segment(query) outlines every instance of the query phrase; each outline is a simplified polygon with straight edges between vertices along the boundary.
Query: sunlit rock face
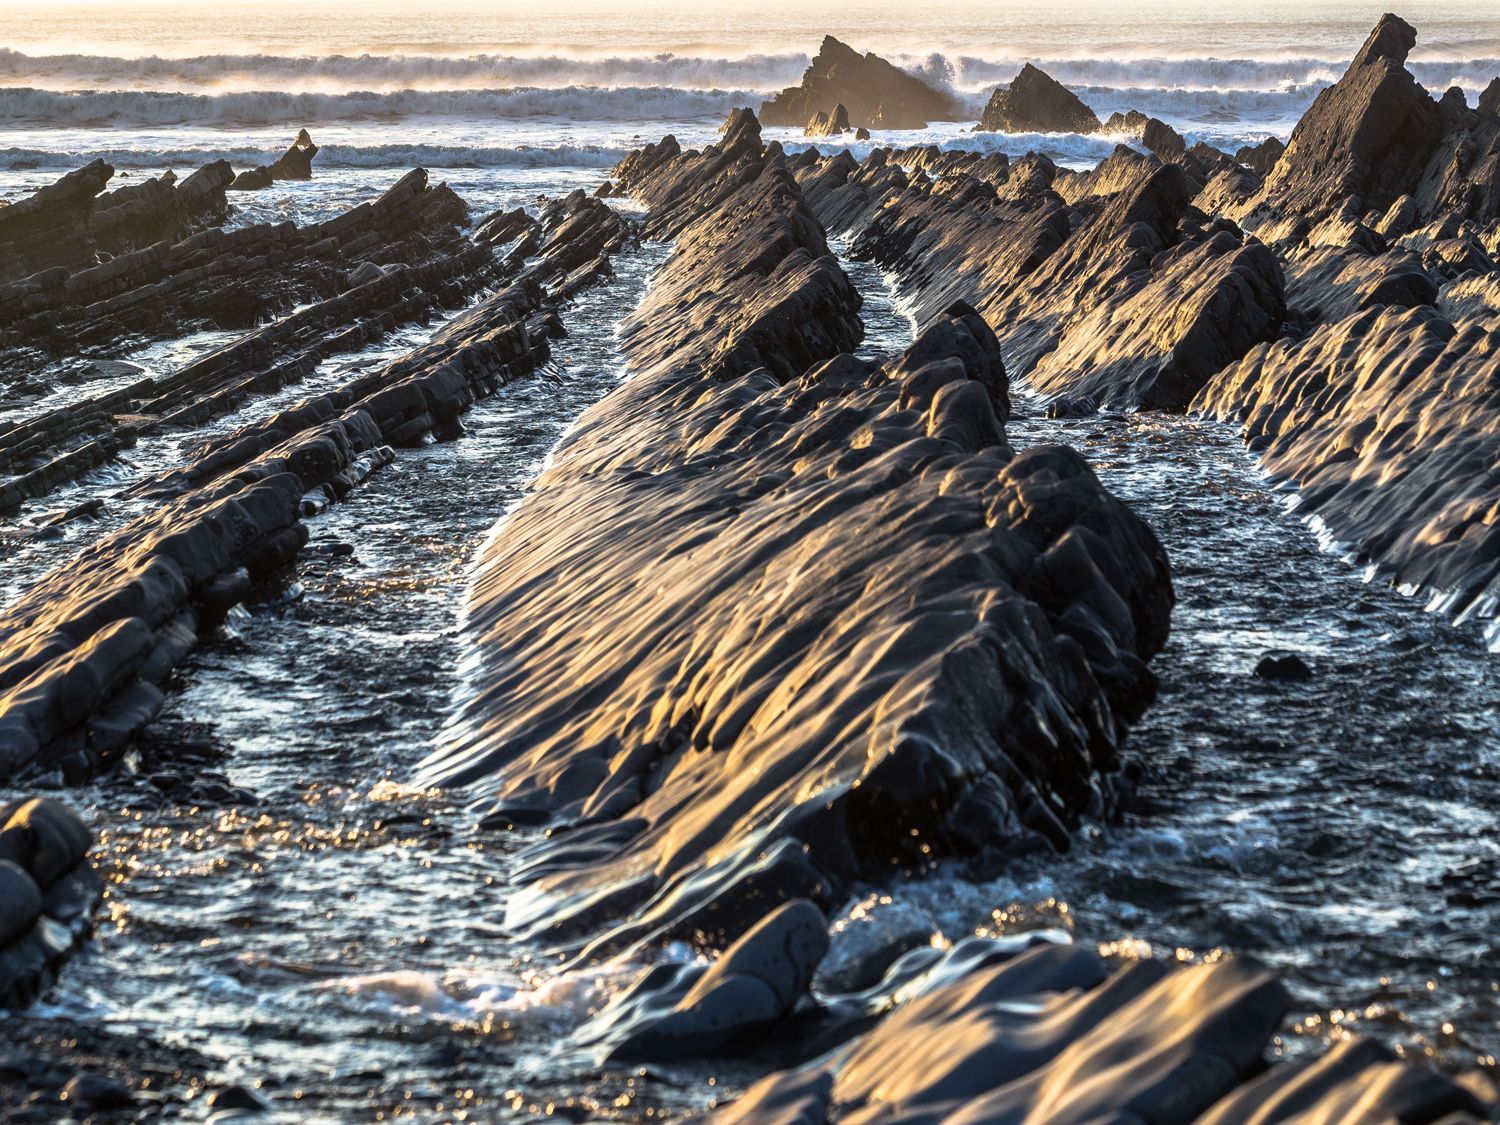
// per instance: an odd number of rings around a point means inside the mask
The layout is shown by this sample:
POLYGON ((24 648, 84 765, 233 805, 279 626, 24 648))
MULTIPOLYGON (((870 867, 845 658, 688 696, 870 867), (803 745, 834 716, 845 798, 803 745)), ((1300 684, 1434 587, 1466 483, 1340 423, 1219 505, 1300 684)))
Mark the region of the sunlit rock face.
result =
POLYGON ((850 127, 873 129, 921 129, 933 121, 959 120, 963 115, 962 108, 952 96, 935 88, 873 53, 862 54, 835 38, 827 35, 799 85, 785 89, 761 105, 759 117, 767 125, 802 127, 819 112, 831 117, 839 103, 846 107, 850 127))
POLYGON ((1384 212, 1403 195, 1412 195, 1423 218, 1447 212, 1482 221, 1500 216, 1500 117, 1491 103, 1482 98, 1478 110, 1468 109, 1461 91, 1454 89, 1437 102, 1403 65, 1418 39, 1415 29, 1395 15, 1383 16, 1338 83, 1321 92, 1296 126, 1285 149, 1268 172, 1263 188, 1234 215, 1258 222, 1284 215, 1320 216, 1351 201, 1358 212, 1384 212))
POLYGON ((846 355, 858 340, 857 299, 777 150, 748 144, 746 114, 716 150, 623 169, 677 230, 675 252, 624 332, 637 375, 586 414, 480 560, 470 608, 475 690, 448 742, 421 771, 423 782, 469 785, 492 798, 490 822, 561 828, 529 858, 508 922, 563 945, 600 951, 673 934, 725 946, 780 901, 803 896, 829 907, 856 876, 874 876, 945 854, 996 856, 1017 849, 1067 846, 1069 826, 1113 803, 1116 742, 1153 693, 1146 661, 1163 643, 1172 596, 1165 558, 1149 529, 1104 490, 1077 453, 1046 445, 1015 455, 1004 440, 1008 385, 993 334, 971 309, 949 308, 905 354, 872 366, 846 355), (671 199, 708 201, 690 219, 671 199))
POLYGON ((1285 314, 1283 271, 1268 248, 1227 221, 1212 219, 1193 205, 1193 184, 1183 168, 1122 148, 1091 173, 1063 175, 1036 160, 987 170, 982 179, 961 169, 938 178, 873 158, 857 169, 804 165, 798 172, 827 220, 854 233, 853 252, 894 271, 901 279, 921 324, 956 300, 972 304, 996 331, 1008 369, 1050 397, 1090 397, 1104 407, 1182 410, 1210 377, 1257 343, 1276 337, 1285 314))
POLYGON ((1442 594, 1454 611, 1494 612, 1500 569, 1500 414, 1495 371, 1500 370, 1500 331, 1488 316, 1449 321, 1432 308, 1374 308, 1320 326, 1304 339, 1259 347, 1213 380, 1194 402, 1194 408, 1241 424, 1273 474, 1300 486, 1300 509, 1321 519, 1334 540, 1352 547, 1367 562, 1398 584, 1442 594))
MULTIPOLYGON (((1234 1125, 1277 1121, 1426 1120, 1479 1121, 1491 1117, 1482 1099, 1447 1076, 1396 1060, 1391 1051, 1367 1039, 1347 1038, 1321 1057, 1266 1067, 1263 1055, 1291 1004, 1284 988, 1252 960, 1228 959, 1174 969, 1155 961, 1134 961, 1112 971, 1097 955, 1077 947, 1044 944, 957 975, 935 971, 899 984, 899 1006, 867 1035, 802 1066, 771 1074, 710 1118, 715 1122, 790 1125, 849 1123, 975 1125, 992 1122, 1088 1124, 1107 1120, 1234 1125)), ((854 1002, 886 996, 883 986, 854 1002)))

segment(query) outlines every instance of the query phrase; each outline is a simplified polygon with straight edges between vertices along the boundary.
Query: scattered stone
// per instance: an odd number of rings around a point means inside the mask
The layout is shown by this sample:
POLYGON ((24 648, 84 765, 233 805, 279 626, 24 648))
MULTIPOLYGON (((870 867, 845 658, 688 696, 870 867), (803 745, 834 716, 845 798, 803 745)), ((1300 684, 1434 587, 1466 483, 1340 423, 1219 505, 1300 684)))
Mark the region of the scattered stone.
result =
POLYGON ((278 181, 306 181, 311 179, 312 161, 319 150, 317 145, 313 143, 306 129, 302 129, 286 152, 269 166, 264 166, 241 172, 227 188, 231 191, 265 190, 278 181))
POLYGON ((235 1084, 215 1090, 208 1095, 207 1103, 210 1108, 221 1110, 240 1110, 256 1112, 272 1109, 271 1103, 258 1091, 245 1085, 235 1084))

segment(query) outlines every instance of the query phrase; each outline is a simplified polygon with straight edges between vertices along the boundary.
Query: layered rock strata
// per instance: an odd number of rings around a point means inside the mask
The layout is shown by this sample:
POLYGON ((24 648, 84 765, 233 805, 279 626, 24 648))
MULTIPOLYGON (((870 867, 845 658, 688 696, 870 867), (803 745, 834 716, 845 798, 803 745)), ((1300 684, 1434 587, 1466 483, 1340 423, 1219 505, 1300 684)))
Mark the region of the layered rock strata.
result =
POLYGON ((956 99, 872 53, 862 54, 831 36, 826 36, 799 85, 787 88, 762 104, 758 118, 768 125, 802 127, 817 113, 831 115, 839 104, 845 105, 851 126, 871 129, 923 129, 932 121, 961 119, 963 112, 956 99))
POLYGON ((1105 814, 1118 794, 1117 740, 1153 693, 1145 661, 1163 642, 1172 597, 1165 559, 1148 529, 1105 491, 1075 452, 1051 446, 1014 453, 1005 442, 1006 380, 993 335, 971 309, 951 308, 906 353, 874 366, 854 359, 858 301, 776 147, 761 147, 753 117, 738 114, 721 145, 691 156, 654 150, 616 170, 675 233, 676 250, 624 332, 636 376, 586 414, 480 561, 468 616, 476 649, 476 693, 420 779, 490 794, 492 824, 550 824, 554 831, 523 863, 508 923, 560 946, 599 952, 680 935, 723 949, 781 901, 804 896, 830 906, 855 878, 877 876, 951 853, 991 861, 1016 849, 1063 847, 1078 816, 1105 814))
MULTIPOLYGON (((45 271, 50 277, 95 266, 101 257, 117 255, 167 241, 178 241, 227 217, 228 207, 224 193, 234 175, 225 161, 209 163, 178 183, 173 172, 105 193, 115 169, 99 158, 28 197, 0 209, 0 295, 13 282, 45 271)), ((0 297, 0 325, 17 313, 0 297)))
MULTIPOLYGON (((520 259, 497 258, 493 250, 465 239, 453 222, 450 191, 428 187, 420 169, 404 178, 371 207, 373 229, 358 230, 343 241, 334 233, 316 256, 318 270, 328 272, 315 283, 337 293, 267 324, 167 374, 142 378, 128 385, 14 422, 0 423, 0 515, 6 515, 114 458, 146 434, 199 425, 252 399, 301 380, 331 355, 361 349, 400 325, 425 321, 445 308, 457 307, 484 285, 519 269, 520 259), (345 274, 333 265, 345 253, 349 262, 370 254, 345 274), (412 211, 423 224, 415 233, 406 226, 412 211), (373 259, 415 258, 382 266, 373 259), (423 205, 429 195, 446 206, 423 205)), ((215 261, 224 286, 235 288, 232 254, 215 261)), ((284 283, 291 271, 265 266, 270 284, 284 283)), ((257 272, 252 262, 247 284, 254 286, 257 272)), ((148 315, 162 317, 159 306, 148 315)), ((127 300, 140 290, 126 290, 127 300)))
POLYGON ((1424 219, 1447 213, 1484 222, 1500 217, 1500 109, 1482 99, 1479 108, 1470 110, 1460 89, 1449 90, 1439 102, 1424 90, 1403 64, 1418 40, 1415 30, 1396 15, 1384 15, 1339 81, 1321 92, 1296 126, 1283 154, 1269 171, 1263 188, 1240 208, 1241 215, 1259 222, 1282 215, 1319 217, 1349 202, 1360 212, 1383 213, 1405 194, 1413 197, 1417 213, 1424 219))
POLYGON ((1320 519, 1331 537, 1392 583, 1437 594, 1450 612, 1489 618, 1500 612, 1500 336, 1500 324, 1487 317, 1451 322, 1432 308, 1370 307, 1318 327, 1305 338, 1262 345, 1214 379, 1195 400, 1193 408, 1240 425, 1273 476, 1299 486, 1299 510, 1320 519))
POLYGON ((810 1000, 781 1038, 806 1032, 822 1057, 763 1079, 711 1117, 711 1121, 809 1125, 837 1122, 977 1125, 981 1122, 1074 1123, 1129 1121, 1210 1125, 1257 1122, 1412 1121, 1477 1122, 1490 1119, 1495 1108, 1454 1079, 1402 1062, 1370 1040, 1350 1038, 1316 1059, 1267 1066, 1267 1051, 1290 1005, 1285 989, 1249 959, 1220 959, 1178 968, 1147 959, 1112 965, 1085 949, 1043 942, 1018 951, 1015 939, 974 938, 947 952, 917 951, 897 962, 878 986, 861 995, 810 1000), (871 1031, 846 1043, 847 1029, 874 1012, 888 1012, 871 1031))
POLYGON ((378 198, 329 220, 299 228, 290 223, 252 226, 230 231, 211 227, 178 242, 162 241, 120 254, 106 262, 54 267, 0 286, 0 375, 32 375, 53 358, 112 354, 122 341, 171 335, 206 325, 225 329, 248 328, 299 302, 335 297, 350 287, 349 274, 362 266, 413 265, 461 251, 466 243, 458 229, 468 208, 446 185, 431 186, 424 170, 410 172, 378 198))
POLYGON ((53 773, 75 783, 112 761, 160 707, 163 682, 175 666, 230 609, 283 575, 309 535, 303 520, 340 498, 399 447, 462 434, 460 415, 477 399, 534 370, 548 355, 548 339, 561 330, 555 311, 542 305, 575 290, 582 276, 598 278, 598 255, 619 247, 630 237, 623 221, 600 202, 579 197, 549 212, 550 238, 510 285, 449 322, 431 341, 402 359, 232 433, 191 447, 181 468, 137 485, 135 490, 167 501, 108 535, 28 589, 0 617, 0 779, 23 773, 53 773))
POLYGON ((1122 148, 1087 176, 1061 176, 1051 164, 1027 160, 972 175, 955 161, 934 178, 920 169, 902 167, 883 151, 860 164, 803 164, 797 171, 819 213, 834 228, 854 233, 852 251, 898 274, 922 324, 956 300, 972 304, 998 332, 1008 370, 1048 396, 1088 396, 1106 407, 1183 409, 1208 379, 1255 344, 1277 336, 1285 314, 1284 277, 1271 250, 1227 221, 1212 219, 1193 205, 1194 188, 1183 169, 1122 148))

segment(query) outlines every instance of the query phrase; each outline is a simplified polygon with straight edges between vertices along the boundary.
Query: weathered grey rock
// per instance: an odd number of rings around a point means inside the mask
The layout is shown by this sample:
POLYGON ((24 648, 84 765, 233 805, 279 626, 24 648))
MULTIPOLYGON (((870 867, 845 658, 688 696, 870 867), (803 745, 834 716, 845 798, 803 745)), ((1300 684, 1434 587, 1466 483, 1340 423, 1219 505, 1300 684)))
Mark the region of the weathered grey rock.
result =
POLYGON ((803 127, 818 111, 830 116, 839 104, 845 105, 851 125, 874 129, 923 129, 933 120, 959 120, 963 110, 953 97, 871 53, 863 55, 831 36, 826 36, 799 86, 786 88, 761 106, 759 116, 766 125, 803 127))
POLYGON ((1026 132, 1061 132, 1094 133, 1104 129, 1098 118, 1076 95, 1034 65, 1027 63, 1007 87, 999 87, 992 93, 977 128, 983 131, 1015 133, 1026 132))

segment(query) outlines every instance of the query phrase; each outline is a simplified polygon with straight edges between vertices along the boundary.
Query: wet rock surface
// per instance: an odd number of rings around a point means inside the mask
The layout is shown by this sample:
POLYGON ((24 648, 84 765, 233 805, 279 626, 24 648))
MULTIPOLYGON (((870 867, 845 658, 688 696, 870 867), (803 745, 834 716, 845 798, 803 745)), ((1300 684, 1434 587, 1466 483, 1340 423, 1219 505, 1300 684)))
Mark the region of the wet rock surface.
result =
POLYGON ((1316 329, 1304 339, 1263 346, 1221 374, 1201 394, 1194 408, 1241 425, 1272 475, 1297 485, 1299 509, 1318 518, 1328 535, 1396 586, 1434 592, 1451 614, 1485 620, 1496 614, 1495 584, 1500 575, 1500 483, 1494 470, 1500 435, 1494 374, 1500 361, 1500 332, 1485 318, 1449 322, 1432 308, 1373 308, 1316 329))
MULTIPOLYGON (((81 458, 20 504, 62 493, 4 539, 24 568, 51 543, 88 543, 0 616, 0 731, 30 781, 51 786, 117 767, 90 798, 115 884, 134 884, 136 964, 125 982, 80 963, 88 997, 133 995, 139 1037, 76 1022, 78 1009, 6 1020, 0 1045, 0 1103, 15 1120, 386 1110, 630 1117, 703 1106, 703 1074, 718 1074, 739 1120, 1432 1120, 1493 1119, 1496 1099, 1483 1080, 1410 1064, 1423 1050, 1458 1071, 1494 1046, 1488 935, 1499 898, 1487 824, 1496 714, 1481 651, 1378 590, 1344 598, 1309 588, 1331 572, 1207 422, 1113 411, 1194 406, 1235 422, 1322 530, 1404 588, 1437 590, 1450 614, 1494 615, 1492 368, 1496 233, 1484 217, 1492 89, 1474 111, 1450 94, 1436 104, 1440 139, 1415 183, 1379 152, 1377 182, 1401 193, 1377 209, 1356 192, 1304 209, 1269 146, 1229 156, 1162 137, 1080 175, 1046 159, 914 149, 785 157, 741 111, 706 153, 652 144, 615 169, 617 185, 651 207, 642 229, 677 248, 622 337, 635 378, 587 416, 478 561, 458 719, 424 773, 483 793, 484 825, 442 793, 358 794, 374 761, 404 779, 460 665, 456 621, 421 604, 529 473, 511 465, 504 485, 460 452, 477 408, 504 386, 518 399, 482 446, 540 454, 568 311, 638 251, 630 223, 584 192, 494 214, 461 234, 446 197, 399 241, 367 212, 316 270, 294 254, 270 303, 338 289, 163 380, 99 362, 70 370, 124 385, 1 438, 9 466, 81 458), (1060 893, 1075 897, 1091 938, 1147 932, 1188 965, 1147 960, 1135 943, 1074 947, 994 906, 994 933, 963 910, 1060 893), (891 272, 921 332, 873 342, 852 274, 891 272), (179 1012, 221 1009, 204 1059, 149 1017, 161 994, 179 1012), (302 1075, 278 1062, 331 1026, 368 1055, 302 1075), (496 948, 551 965, 495 980, 452 969, 496 948), (111 493, 96 482, 130 439, 150 453, 111 493), (1171 587, 1149 512, 1190 592, 1168 639, 1171 587), (429 316, 445 324, 378 362, 358 359, 429 316), (1291 997, 1254 961, 1206 951, 1214 943, 1267 955, 1294 984, 1291 997), (847 235, 863 260, 839 269, 824 229, 847 235), (526 1017, 577 990, 581 1017, 526 1017), (1147 796, 1122 827, 1103 829, 1138 782, 1147 796), (557 1040, 563 1062, 534 1071, 537 1040, 557 1040), (224 1066, 245 1043, 268 1076, 224 1066), (172 979, 187 964, 213 965, 209 986, 172 979), (1127 723, 1146 775, 1117 753, 1127 723), (1164 667, 1166 700, 1137 722, 1164 667), (246 996, 277 1015, 245 1025, 246 996)), ((39 208, 74 272, 172 222, 167 177, 104 197, 83 177, 39 208)), ((6 917, 86 924, 84 864, 45 884, 86 835, 25 828, 0 872, 0 962, 9 966, 6 917)), ((1330 103, 1355 120, 1351 90, 1400 91, 1391 67, 1411 46, 1385 20, 1330 103)), ((216 172, 191 223, 216 221, 216 172)))
MULTIPOLYGON (((0 775, 55 774, 62 783, 76 783, 117 760, 160 707, 164 681, 204 634, 216 629, 233 607, 280 584, 309 536, 305 522, 393 459, 392 450, 461 434, 460 416, 477 400, 536 370, 562 327, 541 301, 565 299, 607 274, 607 255, 627 242, 626 224, 603 204, 577 193, 545 214, 534 260, 512 260, 513 281, 452 320, 430 341, 404 358, 216 439, 186 448, 183 462, 154 480, 138 480, 132 491, 164 500, 29 588, 0 618, 0 775)), ((368 343, 369 335, 350 321, 373 300, 400 299, 413 279, 407 271, 384 272, 352 289, 353 297, 295 314, 212 354, 173 379, 113 397, 110 410, 83 416, 87 424, 108 427, 124 411, 154 411, 155 419, 134 414, 126 430, 132 439, 156 426, 193 426, 297 378, 275 367, 275 359, 303 374, 331 352, 368 343), (244 371, 275 356, 269 376, 244 371), (276 356, 277 344, 301 350, 276 356)), ((78 411, 72 407, 9 431, 30 445, 76 438, 78 411)), ((368 212, 382 216, 429 192, 424 174, 415 173, 392 189, 368 212)), ((498 272, 490 250, 473 248, 477 278, 494 278, 498 272)), ((36 493, 24 476, 9 486, 16 500, 36 493)))
POLYGON ((227 189, 231 191, 249 191, 266 189, 278 181, 304 181, 312 179, 312 162, 319 150, 306 129, 302 129, 286 152, 269 166, 263 166, 238 173, 227 189))
POLYGON ((1228 222, 1214 220, 1192 205, 1192 185, 1179 164, 1165 164, 1123 148, 1086 176, 1060 177, 1054 168, 1038 165, 986 169, 984 179, 957 168, 938 177, 893 166, 890 154, 873 157, 838 183, 813 164, 798 171, 815 206, 833 227, 853 232, 852 252, 896 273, 914 299, 919 323, 955 299, 971 303, 998 332, 1007 368, 1047 395, 1091 398, 1102 406, 1183 409, 1209 378, 1258 342, 1276 337, 1285 315, 1284 274, 1272 251, 1228 222))
POLYGON ((102 894, 103 884, 86 857, 92 841, 89 831, 70 808, 51 798, 0 803, 0 1009, 25 1007, 41 993, 64 960, 86 939, 92 928, 94 910, 102 894))
POLYGON ((519 874, 530 886, 511 897, 507 923, 536 938, 594 954, 679 936, 727 946, 776 902, 805 897, 829 906, 857 879, 924 862, 923 856, 1066 847, 1068 823, 1117 801, 1116 743, 1152 695, 1146 660, 1162 641, 1172 596, 1165 561, 1148 530, 1111 499, 1072 450, 1042 446, 1014 456, 1005 442, 1006 383, 993 336, 972 311, 955 306, 904 354, 873 366, 843 354, 858 340, 857 301, 777 151, 750 144, 754 118, 737 117, 718 152, 676 158, 659 170, 685 198, 717 201, 692 220, 676 204, 676 252, 626 329, 626 347, 640 374, 588 413, 484 556, 469 615, 478 655, 475 696, 421 778, 494 795, 488 823, 554 825, 519 874), (561 567, 569 583, 544 582, 561 567))

